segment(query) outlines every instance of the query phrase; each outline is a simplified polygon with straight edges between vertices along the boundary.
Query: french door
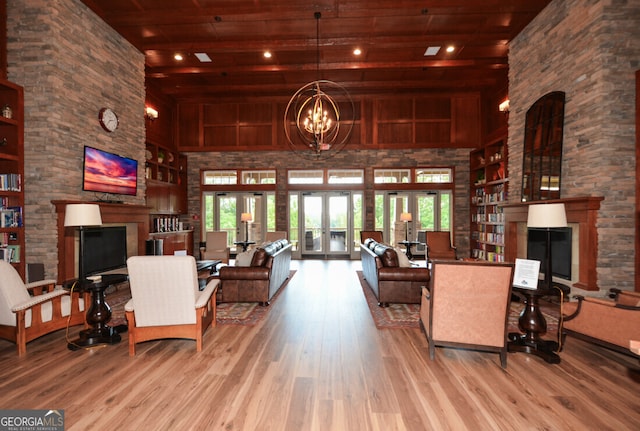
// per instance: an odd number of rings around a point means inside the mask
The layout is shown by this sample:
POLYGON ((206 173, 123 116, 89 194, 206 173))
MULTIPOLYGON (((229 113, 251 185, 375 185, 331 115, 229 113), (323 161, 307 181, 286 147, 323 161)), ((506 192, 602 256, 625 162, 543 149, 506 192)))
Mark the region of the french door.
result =
POLYGON ((228 235, 228 244, 231 248, 235 248, 235 242, 248 240, 260 243, 264 241, 265 232, 275 224, 275 196, 271 193, 251 193, 221 192, 215 193, 205 192, 204 196, 203 215, 203 238, 206 231, 226 231, 228 235), (251 213, 251 223, 241 222, 242 213, 251 213))
POLYGON ((361 223, 361 207, 362 197, 361 193, 343 192, 301 192, 299 196, 300 202, 298 214, 297 233, 299 240, 298 247, 301 258, 307 257, 328 258, 334 257, 349 258, 355 252, 354 231, 354 224, 360 229, 361 223), (360 220, 353 220, 360 216, 360 220))

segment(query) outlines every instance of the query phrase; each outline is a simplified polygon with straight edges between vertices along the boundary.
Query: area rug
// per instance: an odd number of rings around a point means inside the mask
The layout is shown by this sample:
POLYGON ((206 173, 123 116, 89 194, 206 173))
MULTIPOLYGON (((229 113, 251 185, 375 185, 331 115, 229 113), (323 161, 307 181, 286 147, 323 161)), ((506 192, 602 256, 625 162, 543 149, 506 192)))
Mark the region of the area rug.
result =
POLYGON ((378 329, 386 329, 419 328, 419 320, 420 304, 400 304, 392 303, 387 307, 380 307, 374 294, 364 277, 362 271, 356 271, 367 303, 375 324, 378 329))
MULTIPOLYGON (((217 306, 217 325, 234 325, 253 326, 260 322, 267 314, 272 307, 273 303, 277 298, 295 274, 297 270, 291 270, 288 277, 278 291, 271 300, 271 306, 261 306, 257 303, 219 303, 217 306)), ((105 299, 111 308, 112 316, 109 325, 113 327, 127 324, 124 311, 124 307, 126 303, 131 297, 130 289, 126 283, 119 286, 117 290, 110 289, 106 294, 105 299)))
MULTIPOLYGON (((420 304, 391 304, 387 307, 380 307, 372 291, 364 277, 362 271, 356 271, 368 306, 375 324, 378 329, 388 329, 419 328, 419 318, 420 304)), ((540 305, 547 324, 547 334, 544 338, 555 337, 558 325, 559 308, 557 304, 550 303, 546 301, 541 301, 540 305)), ((524 303, 513 301, 510 306, 508 332, 521 332, 518 328, 518 320, 521 312, 524 307, 524 303)))

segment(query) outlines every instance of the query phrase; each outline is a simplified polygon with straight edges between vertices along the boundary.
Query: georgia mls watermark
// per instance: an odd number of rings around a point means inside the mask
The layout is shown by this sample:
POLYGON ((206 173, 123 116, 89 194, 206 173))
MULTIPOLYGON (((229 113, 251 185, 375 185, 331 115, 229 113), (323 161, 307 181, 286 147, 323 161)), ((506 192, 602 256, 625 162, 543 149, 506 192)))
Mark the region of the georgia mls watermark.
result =
POLYGON ((64 410, 0 410, 0 431, 64 431, 64 410))

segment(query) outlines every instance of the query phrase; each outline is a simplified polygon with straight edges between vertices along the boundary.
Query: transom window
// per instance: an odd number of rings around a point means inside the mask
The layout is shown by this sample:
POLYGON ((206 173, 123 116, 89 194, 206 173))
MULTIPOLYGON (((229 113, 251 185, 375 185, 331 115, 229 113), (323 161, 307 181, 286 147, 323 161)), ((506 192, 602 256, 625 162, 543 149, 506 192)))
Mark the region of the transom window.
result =
POLYGON ((363 184, 364 180, 364 171, 359 169, 354 169, 340 170, 332 169, 328 171, 328 184, 363 184))
POLYGON ((211 170, 203 172, 203 184, 208 185, 232 185, 238 183, 238 176, 236 171, 232 170, 211 170))
POLYGON ((242 171, 242 184, 276 184, 276 170, 257 170, 255 171, 242 171))
POLYGON ((288 180, 289 184, 323 184, 324 180, 324 174, 323 170, 290 170, 288 173, 288 180))
POLYGON ((375 183, 411 183, 411 173, 410 169, 374 169, 374 179, 375 183))
POLYGON ((452 183, 452 168, 416 168, 415 173, 415 183, 452 183))

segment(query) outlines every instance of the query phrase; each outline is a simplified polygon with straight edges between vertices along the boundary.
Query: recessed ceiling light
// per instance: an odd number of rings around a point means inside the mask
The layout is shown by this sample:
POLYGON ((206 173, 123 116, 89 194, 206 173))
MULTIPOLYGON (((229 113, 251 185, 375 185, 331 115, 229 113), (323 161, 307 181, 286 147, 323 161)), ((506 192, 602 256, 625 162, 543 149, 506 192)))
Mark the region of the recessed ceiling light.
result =
POLYGON ((427 48, 424 54, 424 56, 432 56, 436 55, 439 51, 441 47, 439 46, 431 46, 427 48))
POLYGON ((183 60, 183 56, 181 54, 177 53, 175 54, 174 55, 174 59, 178 61, 182 61, 183 60))
POLYGON ((448 46, 446 49, 447 52, 450 53, 454 51, 455 49, 455 47, 453 46, 448 46))
POLYGON ((205 53, 195 53, 195 55, 201 63, 202 62, 212 62, 212 59, 205 53))
POLYGON ((263 54, 264 57, 267 58, 271 58, 272 56, 271 52, 269 51, 265 51, 263 54))
POLYGON ((354 48, 353 54, 357 56, 361 55, 362 53, 361 49, 357 48, 355 50, 354 48))

